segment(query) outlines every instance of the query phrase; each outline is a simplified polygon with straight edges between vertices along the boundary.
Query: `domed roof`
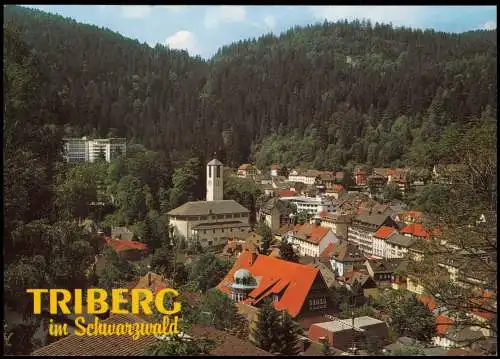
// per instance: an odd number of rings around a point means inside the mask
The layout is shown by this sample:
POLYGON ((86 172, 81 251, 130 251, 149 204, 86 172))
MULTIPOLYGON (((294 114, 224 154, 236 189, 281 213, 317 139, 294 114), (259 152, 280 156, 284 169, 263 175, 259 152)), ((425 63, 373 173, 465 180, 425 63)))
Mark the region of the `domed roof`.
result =
POLYGON ((238 279, 252 278, 252 277, 251 273, 246 269, 242 268, 235 272, 234 277, 235 280, 238 279))

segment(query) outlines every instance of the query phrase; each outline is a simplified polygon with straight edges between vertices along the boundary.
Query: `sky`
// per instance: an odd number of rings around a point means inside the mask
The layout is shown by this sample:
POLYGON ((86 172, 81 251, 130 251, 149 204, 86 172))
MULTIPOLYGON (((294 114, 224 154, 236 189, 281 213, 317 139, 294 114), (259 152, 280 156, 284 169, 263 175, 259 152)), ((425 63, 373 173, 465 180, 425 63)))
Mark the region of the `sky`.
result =
POLYGON ((374 22, 391 23, 395 26, 403 26, 449 32, 461 32, 480 29, 496 29, 497 18, 495 6, 262 6, 220 5, 214 6, 186 5, 22 5, 72 18, 80 22, 108 28, 125 36, 153 46, 159 43, 173 48, 186 50, 192 55, 199 55, 203 58, 207 59, 214 55, 220 47, 239 40, 258 37, 270 33, 277 35, 296 25, 314 24, 325 20, 334 21, 341 19, 368 19, 374 22))

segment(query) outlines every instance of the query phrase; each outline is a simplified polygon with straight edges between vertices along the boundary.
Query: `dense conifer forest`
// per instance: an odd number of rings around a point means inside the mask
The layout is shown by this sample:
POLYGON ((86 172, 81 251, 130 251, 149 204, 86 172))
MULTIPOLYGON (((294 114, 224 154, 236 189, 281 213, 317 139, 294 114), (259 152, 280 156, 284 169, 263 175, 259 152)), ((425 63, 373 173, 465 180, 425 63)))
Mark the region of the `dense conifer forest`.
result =
POLYGON ((152 48, 106 29, 80 24, 70 19, 16 6, 4 7, 6 26, 16 27, 37 59, 45 81, 40 83, 45 100, 57 109, 57 125, 64 125, 67 135, 125 136, 153 150, 164 152, 174 159, 184 160, 194 155, 204 160, 216 152, 225 163, 234 165, 254 159, 261 167, 277 161, 287 165, 333 170, 358 162, 380 166, 419 165, 428 167, 440 159, 435 145, 446 127, 460 126, 496 112, 496 31, 477 31, 457 34, 399 28, 362 21, 329 23, 293 28, 278 36, 268 35, 225 46, 209 61, 158 45, 152 48))

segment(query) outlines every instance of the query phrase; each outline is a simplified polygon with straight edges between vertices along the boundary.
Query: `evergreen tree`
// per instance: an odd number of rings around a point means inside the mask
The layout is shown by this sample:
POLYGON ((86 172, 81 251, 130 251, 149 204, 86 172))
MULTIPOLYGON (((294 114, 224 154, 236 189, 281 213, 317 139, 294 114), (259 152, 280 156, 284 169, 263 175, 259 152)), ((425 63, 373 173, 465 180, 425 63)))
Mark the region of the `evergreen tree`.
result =
POLYGON ((299 339, 298 335, 301 334, 301 330, 298 324, 294 322, 288 313, 284 309, 279 315, 281 321, 279 330, 278 335, 278 342, 277 351, 283 355, 297 355, 300 350, 299 345, 299 339))
POLYGON ((258 226, 256 231, 262 238, 261 248, 260 249, 262 254, 267 255, 271 246, 272 242, 273 236, 271 229, 264 221, 261 221, 258 226))
POLYGON ((256 324, 252 334, 255 345, 264 350, 271 352, 277 352, 280 348, 278 334, 280 330, 280 315, 274 308, 271 301, 266 298, 259 310, 256 324))
POLYGON ((281 242, 280 249, 280 255, 281 259, 286 260, 292 262, 298 263, 299 259, 298 256, 295 252, 291 243, 285 242, 281 242))

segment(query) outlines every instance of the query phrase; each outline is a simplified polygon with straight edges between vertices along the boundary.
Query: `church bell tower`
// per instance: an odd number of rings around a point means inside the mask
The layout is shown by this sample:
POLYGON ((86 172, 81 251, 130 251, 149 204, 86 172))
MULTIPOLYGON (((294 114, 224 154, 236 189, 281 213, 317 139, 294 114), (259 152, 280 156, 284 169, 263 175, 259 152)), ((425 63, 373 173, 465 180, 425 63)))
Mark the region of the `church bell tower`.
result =
POLYGON ((223 164, 216 159, 212 159, 207 165, 207 192, 206 201, 214 201, 223 200, 223 164))

